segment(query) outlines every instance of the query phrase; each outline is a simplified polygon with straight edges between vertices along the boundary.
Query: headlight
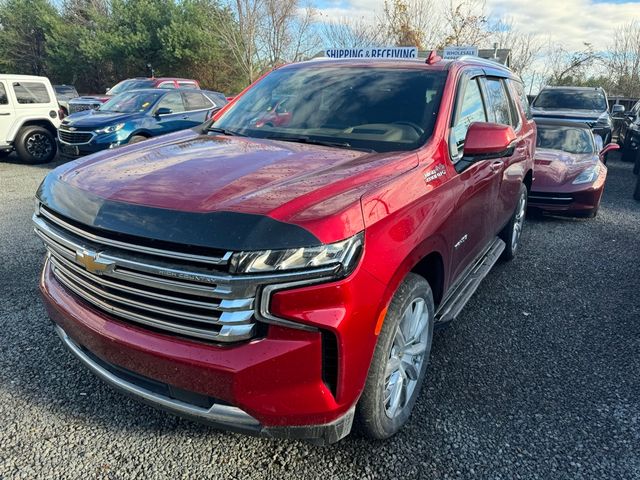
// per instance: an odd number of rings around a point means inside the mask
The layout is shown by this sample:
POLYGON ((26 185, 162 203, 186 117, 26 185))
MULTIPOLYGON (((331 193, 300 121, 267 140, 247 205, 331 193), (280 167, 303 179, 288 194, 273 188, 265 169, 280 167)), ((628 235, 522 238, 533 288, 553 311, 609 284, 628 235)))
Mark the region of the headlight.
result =
POLYGON ((232 273, 262 273, 278 271, 285 271, 309 268, 327 267, 333 265, 342 267, 340 271, 345 276, 354 269, 361 254, 363 243, 363 232, 342 241, 326 245, 278 250, 271 250, 240 252, 234 254, 231 259, 230 268, 232 273))
POLYGON ((122 129, 125 125, 126 124, 122 123, 114 125, 110 126, 101 129, 97 129, 96 128, 95 133, 99 134, 112 133, 116 132, 122 129))
POLYGON ((571 183, 576 184, 591 183, 597 179, 601 168, 597 165, 596 166, 588 168, 578 175, 578 177, 571 183))

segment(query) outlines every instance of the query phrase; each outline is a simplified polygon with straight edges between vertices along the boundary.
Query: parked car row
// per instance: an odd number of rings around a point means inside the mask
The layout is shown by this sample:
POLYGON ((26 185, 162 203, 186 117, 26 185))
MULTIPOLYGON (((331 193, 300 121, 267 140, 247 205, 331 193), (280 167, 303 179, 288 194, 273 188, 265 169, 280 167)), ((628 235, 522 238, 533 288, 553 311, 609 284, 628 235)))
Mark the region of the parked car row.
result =
POLYGON ((43 77, 16 75, 0 75, 0 157, 6 156, 14 150, 25 163, 45 163, 51 161, 59 149, 64 156, 75 157, 143 140, 150 137, 196 126, 211 118, 213 114, 228 102, 222 93, 199 89, 198 81, 178 78, 132 79, 121 82, 111 89, 106 97, 79 97, 74 87, 67 85, 52 86, 48 79, 43 77))

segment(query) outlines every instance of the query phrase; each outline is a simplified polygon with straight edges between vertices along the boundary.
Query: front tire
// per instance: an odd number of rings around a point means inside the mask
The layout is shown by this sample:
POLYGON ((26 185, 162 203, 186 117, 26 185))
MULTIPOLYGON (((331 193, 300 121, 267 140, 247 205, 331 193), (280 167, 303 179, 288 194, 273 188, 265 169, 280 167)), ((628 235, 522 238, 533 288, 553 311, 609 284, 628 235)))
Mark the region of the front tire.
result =
POLYGON ((51 132, 45 128, 40 126, 30 126, 22 129, 18 134, 15 141, 15 149, 20 159, 24 162, 30 164, 37 164, 48 163, 55 157, 57 150, 56 140, 51 132))
POLYGON ((505 242, 506 246, 501 257, 505 260, 510 260, 514 258, 518 250, 520 242, 520 239, 526 215, 528 191, 525 185, 521 183, 517 204, 516 202, 516 207, 509 221, 502 231, 499 233, 499 237, 505 242))
POLYGON ((356 409, 356 422, 362 434, 373 439, 385 439, 397 433, 408 420, 420 391, 428 363, 432 340, 435 315, 433 296, 429 283, 421 276, 409 272, 397 290, 388 308, 370 367, 364 391, 356 409))
POLYGON ((128 143, 131 144, 133 144, 141 142, 148 139, 149 138, 143 135, 134 135, 130 140, 128 143))

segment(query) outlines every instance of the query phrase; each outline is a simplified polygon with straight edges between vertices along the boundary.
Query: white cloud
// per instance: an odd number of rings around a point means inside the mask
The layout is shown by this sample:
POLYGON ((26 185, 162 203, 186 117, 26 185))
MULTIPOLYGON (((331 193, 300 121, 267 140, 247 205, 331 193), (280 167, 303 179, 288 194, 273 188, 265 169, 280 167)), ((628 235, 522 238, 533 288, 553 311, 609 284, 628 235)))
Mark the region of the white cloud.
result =
MULTIPOLYGON (((493 19, 501 17, 512 18, 515 28, 526 33, 531 33, 543 39, 549 38, 564 45, 567 50, 577 50, 582 48, 585 41, 591 43, 596 51, 606 50, 615 28, 632 20, 640 21, 640 2, 615 3, 611 2, 597 2, 589 0, 486 0, 487 11, 493 19)), ((319 12, 329 18, 356 17, 374 18, 383 9, 383 0, 330 0, 324 2, 319 12)))

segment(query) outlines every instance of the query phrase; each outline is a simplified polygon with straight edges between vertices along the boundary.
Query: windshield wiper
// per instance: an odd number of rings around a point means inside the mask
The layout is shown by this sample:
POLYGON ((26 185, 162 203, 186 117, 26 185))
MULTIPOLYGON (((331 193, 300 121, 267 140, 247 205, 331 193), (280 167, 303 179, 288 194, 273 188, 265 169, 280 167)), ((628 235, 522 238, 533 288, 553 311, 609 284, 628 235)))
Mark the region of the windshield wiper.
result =
POLYGON ((223 135, 232 136, 241 136, 243 137, 247 135, 245 135, 238 132, 222 128, 214 127, 210 127, 206 130, 209 132, 222 133, 223 135))
POLYGON ((338 142, 321 140, 315 139, 305 136, 285 136, 273 135, 265 138, 272 140, 310 144, 317 145, 363 151, 368 152, 374 152, 374 150, 370 149, 353 147, 350 143, 346 142, 338 142))

